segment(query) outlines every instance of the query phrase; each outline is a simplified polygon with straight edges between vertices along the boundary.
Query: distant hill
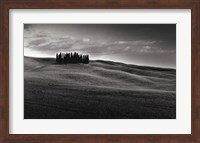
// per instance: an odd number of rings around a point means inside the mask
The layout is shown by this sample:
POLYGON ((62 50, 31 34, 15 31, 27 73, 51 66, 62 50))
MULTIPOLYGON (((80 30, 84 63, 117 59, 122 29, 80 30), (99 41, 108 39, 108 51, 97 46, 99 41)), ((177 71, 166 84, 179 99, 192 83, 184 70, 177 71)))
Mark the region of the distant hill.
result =
POLYGON ((92 119, 156 119, 165 119, 176 118, 176 70, 174 69, 152 67, 140 66, 101 60, 92 61, 88 64, 72 64, 60 65, 55 63, 55 59, 51 58, 38 58, 24 57, 24 67, 25 73, 24 78, 25 94, 24 98, 25 108, 25 118, 44 119, 92 119))

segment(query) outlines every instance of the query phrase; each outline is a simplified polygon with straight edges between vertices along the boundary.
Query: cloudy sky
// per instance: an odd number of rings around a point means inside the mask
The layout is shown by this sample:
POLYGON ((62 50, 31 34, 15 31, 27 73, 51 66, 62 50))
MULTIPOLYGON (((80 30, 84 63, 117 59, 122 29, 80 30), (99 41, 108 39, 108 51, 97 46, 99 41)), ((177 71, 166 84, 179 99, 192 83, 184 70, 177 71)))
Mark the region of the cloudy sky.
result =
POLYGON ((132 64, 154 66, 165 67, 169 67, 176 68, 176 24, 24 24, 24 55, 34 57, 55 57, 56 52, 77 52, 90 55, 90 59, 94 60, 98 59, 115 61, 120 62, 132 64))

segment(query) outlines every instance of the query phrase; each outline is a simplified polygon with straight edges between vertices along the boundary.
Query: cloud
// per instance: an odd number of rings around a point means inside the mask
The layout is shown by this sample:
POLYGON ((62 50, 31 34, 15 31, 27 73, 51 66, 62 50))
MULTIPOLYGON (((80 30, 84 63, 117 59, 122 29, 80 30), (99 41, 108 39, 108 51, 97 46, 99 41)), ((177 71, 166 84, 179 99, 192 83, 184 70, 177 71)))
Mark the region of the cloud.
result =
POLYGON ((91 40, 88 38, 83 38, 83 42, 89 42, 91 40))
POLYGON ((60 36, 53 35, 49 33, 28 31, 25 30, 24 37, 24 42, 25 48, 29 49, 36 50, 43 53, 54 54, 61 51, 64 52, 73 52, 73 51, 95 55, 105 55, 123 53, 129 53, 133 52, 138 53, 153 53, 153 52, 157 53, 176 52, 172 50, 171 51, 162 49, 155 45, 163 41, 148 41, 144 40, 128 41, 118 40, 120 41, 103 41, 93 40, 89 38, 85 37, 86 38, 78 38, 71 36, 68 35, 60 36))
POLYGON ((39 32, 34 35, 36 37, 45 37, 50 36, 50 33, 39 32))
POLYGON ((126 51, 130 49, 130 46, 127 46, 125 49, 126 51))
POLYGON ((142 48, 147 49, 151 49, 151 47, 149 46, 145 46, 142 48))
POLYGON ((40 39, 35 39, 30 41, 29 44, 33 46, 33 45, 37 46, 44 43, 48 42, 48 39, 44 38, 38 38, 40 39))

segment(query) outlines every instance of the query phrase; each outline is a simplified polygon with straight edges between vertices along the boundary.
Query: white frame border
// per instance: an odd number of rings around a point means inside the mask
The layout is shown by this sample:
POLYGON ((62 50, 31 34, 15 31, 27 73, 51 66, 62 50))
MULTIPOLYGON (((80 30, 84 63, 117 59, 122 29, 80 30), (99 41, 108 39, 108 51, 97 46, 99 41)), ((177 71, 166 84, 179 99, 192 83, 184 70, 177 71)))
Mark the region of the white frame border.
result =
POLYGON ((129 10, 125 9, 117 10, 106 9, 102 10, 86 9, 85 10, 75 9, 46 10, 42 9, 10 9, 9 12, 9 87, 9 133, 12 134, 191 134, 191 9, 135 9, 129 10), (23 119, 23 71, 23 23, 122 23, 127 23, 155 23, 176 23, 177 41, 176 57, 177 93, 176 97, 177 101, 177 118, 170 120, 156 120, 158 119, 149 120, 145 119, 141 120, 132 119, 128 120, 90 120, 73 120, 69 119, 55 120, 28 120, 23 119))

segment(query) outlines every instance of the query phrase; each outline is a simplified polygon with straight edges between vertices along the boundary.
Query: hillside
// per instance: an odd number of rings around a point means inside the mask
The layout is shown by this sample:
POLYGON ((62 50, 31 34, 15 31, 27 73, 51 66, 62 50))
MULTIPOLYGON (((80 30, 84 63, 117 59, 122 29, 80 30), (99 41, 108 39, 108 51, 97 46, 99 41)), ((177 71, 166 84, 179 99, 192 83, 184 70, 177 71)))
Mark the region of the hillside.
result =
POLYGON ((130 65, 108 61, 92 61, 88 64, 75 64, 61 65, 55 64, 55 59, 47 58, 36 58, 24 57, 24 116, 25 119, 165 119, 176 118, 176 70, 172 69, 168 69, 142 66, 130 65))

